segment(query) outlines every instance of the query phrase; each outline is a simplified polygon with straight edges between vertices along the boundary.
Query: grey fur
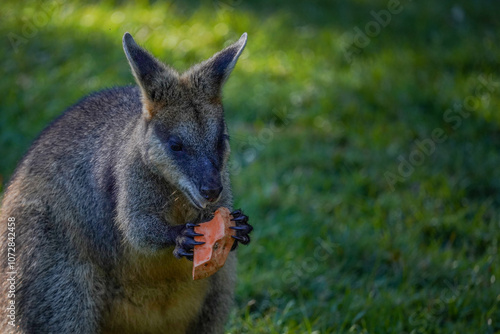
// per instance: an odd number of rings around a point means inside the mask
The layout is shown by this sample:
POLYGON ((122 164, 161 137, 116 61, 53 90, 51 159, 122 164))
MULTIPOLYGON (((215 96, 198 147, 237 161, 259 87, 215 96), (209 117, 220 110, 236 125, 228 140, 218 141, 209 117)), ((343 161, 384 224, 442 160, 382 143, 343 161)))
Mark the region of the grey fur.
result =
POLYGON ((17 167, 3 198, 1 215, 2 257, 2 275, 6 277, 7 217, 15 217, 17 275, 15 297, 16 315, 14 328, 9 325, 6 311, 8 283, 3 276, 0 304, 4 313, 0 321, 0 332, 5 333, 221 333, 228 314, 233 296, 236 260, 235 252, 231 252, 225 266, 210 278, 194 282, 191 277, 192 262, 172 256, 180 230, 188 223, 209 217, 220 206, 233 207, 227 165, 229 146, 220 95, 221 89, 246 44, 246 33, 238 41, 206 61, 181 74, 163 64, 137 45, 130 34, 126 33, 123 39, 124 49, 139 87, 113 88, 90 95, 69 109, 41 133, 17 167), (210 202, 200 195, 200 186, 212 187, 223 186, 217 202, 210 202), (182 141, 182 156, 173 150, 182 141))

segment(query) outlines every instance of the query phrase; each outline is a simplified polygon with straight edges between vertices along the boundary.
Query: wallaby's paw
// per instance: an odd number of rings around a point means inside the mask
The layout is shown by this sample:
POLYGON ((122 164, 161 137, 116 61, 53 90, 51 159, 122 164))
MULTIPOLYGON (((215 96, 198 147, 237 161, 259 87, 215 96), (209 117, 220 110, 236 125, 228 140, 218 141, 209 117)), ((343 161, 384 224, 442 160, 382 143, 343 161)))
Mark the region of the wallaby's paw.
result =
POLYGON ((232 212, 231 214, 233 217, 232 221, 236 222, 236 226, 230 228, 236 231, 236 236, 232 236, 236 241, 233 246, 232 250, 236 249, 238 242, 242 243, 242 244, 246 245, 250 242, 250 238, 249 234, 254 228, 248 223, 249 217, 244 214, 240 209, 239 209, 232 212))
POLYGON ((203 236, 203 235, 195 232, 194 227, 198 225, 191 223, 187 223, 180 233, 176 239, 176 246, 173 252, 174 256, 178 258, 186 257, 188 260, 193 261, 193 249, 195 245, 201 245, 206 242, 198 242, 194 240, 194 236, 203 236))

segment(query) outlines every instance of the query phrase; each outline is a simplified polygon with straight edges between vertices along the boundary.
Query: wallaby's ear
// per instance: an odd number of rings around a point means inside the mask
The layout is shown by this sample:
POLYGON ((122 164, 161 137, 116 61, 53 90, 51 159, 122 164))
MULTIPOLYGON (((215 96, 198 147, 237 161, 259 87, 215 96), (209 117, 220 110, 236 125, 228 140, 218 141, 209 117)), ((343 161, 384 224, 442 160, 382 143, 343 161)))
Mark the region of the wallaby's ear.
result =
POLYGON ((213 78, 221 85, 226 81, 233 69, 239 57, 244 49, 246 45, 247 39, 247 33, 243 33, 239 40, 223 50, 217 53, 211 58, 208 61, 210 65, 212 73, 213 78))
POLYGON ((142 91, 145 116, 149 119, 155 114, 155 104, 160 104, 165 102, 178 80, 178 74, 173 70, 159 61, 136 43, 131 35, 128 32, 123 35, 123 47, 134 76, 142 91))
POLYGON ((188 71, 188 75, 192 77, 196 77, 196 82, 203 85, 202 89, 206 92, 215 96, 220 94, 220 90, 232 71, 239 57, 246 45, 247 39, 247 33, 243 33, 239 40, 211 57, 211 58, 194 67, 188 71))

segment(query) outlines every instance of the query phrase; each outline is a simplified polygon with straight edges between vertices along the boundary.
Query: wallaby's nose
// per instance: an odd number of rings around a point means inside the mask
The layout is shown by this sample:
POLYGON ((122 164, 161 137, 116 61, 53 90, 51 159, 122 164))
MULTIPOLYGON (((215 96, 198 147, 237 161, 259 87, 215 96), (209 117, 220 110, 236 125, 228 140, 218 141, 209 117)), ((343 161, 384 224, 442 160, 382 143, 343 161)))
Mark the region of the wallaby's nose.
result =
POLYGON ((201 186, 200 191, 201 195, 210 202, 213 202, 218 199, 219 196, 223 189, 223 187, 221 186, 217 188, 213 188, 205 186, 201 186))

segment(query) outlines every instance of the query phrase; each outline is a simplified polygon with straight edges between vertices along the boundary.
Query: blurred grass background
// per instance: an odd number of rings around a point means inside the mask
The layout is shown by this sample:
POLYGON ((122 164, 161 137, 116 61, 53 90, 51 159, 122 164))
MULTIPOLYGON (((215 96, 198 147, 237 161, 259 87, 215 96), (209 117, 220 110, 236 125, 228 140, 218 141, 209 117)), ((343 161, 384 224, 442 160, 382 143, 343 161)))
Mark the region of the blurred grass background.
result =
POLYGON ((33 138, 62 111, 88 93, 108 87, 134 83, 120 41, 126 30, 159 58, 181 70, 208 57, 246 31, 249 35, 247 47, 225 89, 225 106, 232 139, 232 170, 236 206, 247 211, 255 228, 251 246, 239 248, 240 266, 237 305, 226 330, 231 333, 500 333, 500 273, 498 247, 500 232, 500 80, 499 76, 500 42, 499 2, 493 1, 401 1, 387 25, 378 27, 371 11, 387 10, 393 1, 252 1, 233 0, 154 2, 83 2, 61 1, 3 1, 0 16, 1 56, 0 98, 0 176, 3 187, 33 138), (433 130, 442 130, 440 142, 433 141, 434 150, 417 143, 433 140, 433 130))

